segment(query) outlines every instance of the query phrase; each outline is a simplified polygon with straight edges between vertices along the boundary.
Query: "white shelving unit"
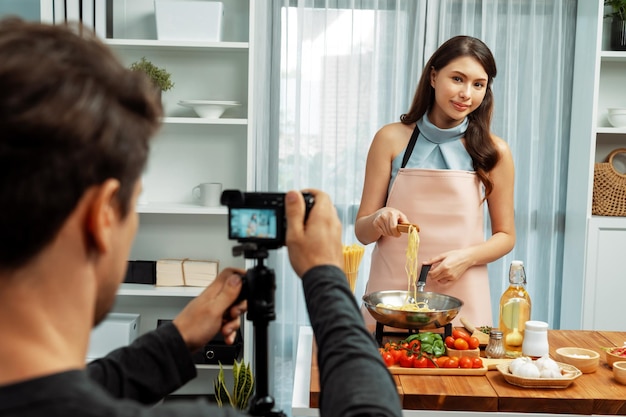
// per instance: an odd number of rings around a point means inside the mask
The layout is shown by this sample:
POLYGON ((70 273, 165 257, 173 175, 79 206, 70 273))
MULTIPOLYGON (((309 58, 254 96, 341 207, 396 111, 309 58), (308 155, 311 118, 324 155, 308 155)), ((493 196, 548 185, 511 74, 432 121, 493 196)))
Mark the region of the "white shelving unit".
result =
MULTIPOLYGON (((255 74, 253 69, 254 51, 250 33, 254 33, 255 0, 223 0, 222 36, 219 42, 189 41, 163 41, 157 39, 154 0, 107 0, 111 6, 107 15, 112 36, 104 40, 127 66, 144 57, 169 71, 175 84, 173 89, 162 94, 164 113, 162 128, 153 141, 146 171, 143 176, 143 192, 137 209, 140 214, 140 225, 129 260, 156 260, 164 258, 181 258, 217 260, 221 266, 246 267, 245 259, 232 257, 231 247, 236 243, 227 239, 227 207, 204 207, 195 203, 192 196, 192 188, 202 182, 220 182, 224 189, 254 190, 255 159, 254 152, 255 146, 252 103, 255 74), (241 106, 231 109, 219 119, 198 118, 192 110, 178 105, 179 100, 195 100, 240 101, 241 106)), ((160 287, 138 284, 122 284, 113 311, 140 314, 140 334, 156 328, 157 319, 173 319, 185 305, 204 289, 189 287, 160 287)), ((0 4, 0 15, 16 14, 28 20, 55 21, 51 0, 11 0, 0 4)), ((198 365, 199 376, 176 393, 182 394, 212 394, 217 365, 198 365)), ((243 354, 251 362, 251 346, 245 346, 243 354)), ((251 327, 246 320, 244 328, 244 344, 247 327, 251 327)))
MULTIPOLYGON (((127 65, 144 57, 169 71, 175 84, 173 89, 162 94, 164 112, 163 127, 153 142, 147 168, 143 178, 144 188, 139 206, 140 226, 131 254, 131 260, 157 260, 163 258, 183 258, 217 260, 221 266, 245 266, 244 259, 232 257, 231 249, 234 243, 227 238, 227 207, 204 207, 195 203, 192 196, 192 188, 202 182, 220 182, 225 190, 230 188, 250 190, 254 188, 251 152, 254 148, 253 128, 250 122, 252 95, 250 87, 253 83, 251 32, 253 23, 250 18, 254 2, 243 0, 224 1, 222 42, 170 41, 157 41, 152 0, 115 0, 113 4, 113 38, 105 41, 127 65), (229 111, 217 119, 198 118, 193 111, 177 104, 180 100, 238 100, 242 105, 229 111)), ((141 314, 140 333, 156 328, 157 319, 172 319, 190 300, 201 292, 202 288, 163 288, 138 284, 124 284, 120 290, 114 310, 141 314)), ((178 394, 212 394, 218 365, 198 365, 199 377, 179 390, 178 394)))
POLYGON ((610 51, 610 19, 604 19, 606 11, 602 0, 591 1, 578 0, 578 12, 572 122, 570 148, 564 258, 564 269, 561 311, 561 328, 568 329, 626 330, 626 323, 609 310, 622 303, 621 295, 626 291, 626 267, 623 261, 626 244, 626 217, 609 217, 592 215, 593 176, 595 163, 604 161, 612 150, 626 146, 626 128, 612 128, 607 119, 607 109, 611 107, 626 107, 626 97, 623 86, 626 81, 626 51, 610 51))

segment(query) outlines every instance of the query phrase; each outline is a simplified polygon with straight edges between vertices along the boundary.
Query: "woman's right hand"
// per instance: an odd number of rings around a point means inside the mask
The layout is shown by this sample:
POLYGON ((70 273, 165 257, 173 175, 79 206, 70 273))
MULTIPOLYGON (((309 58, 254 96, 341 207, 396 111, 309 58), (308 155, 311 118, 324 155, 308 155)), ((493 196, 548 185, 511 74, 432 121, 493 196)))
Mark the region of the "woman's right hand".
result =
POLYGON ((409 223, 407 216, 399 210, 389 207, 383 207, 372 214, 372 227, 382 236, 389 236, 398 237, 402 234, 397 229, 398 224, 403 223, 409 223))

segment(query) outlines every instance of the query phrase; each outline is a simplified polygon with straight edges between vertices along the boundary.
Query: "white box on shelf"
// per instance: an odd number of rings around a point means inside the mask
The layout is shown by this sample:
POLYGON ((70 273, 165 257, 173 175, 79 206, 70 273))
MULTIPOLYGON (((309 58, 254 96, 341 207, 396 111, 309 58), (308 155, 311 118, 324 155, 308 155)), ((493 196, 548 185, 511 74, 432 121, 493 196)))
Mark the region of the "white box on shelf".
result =
POLYGON ((202 1, 162 0, 155 0, 155 12, 157 35, 157 40, 178 41, 198 41, 217 42, 221 41, 222 28, 223 6, 222 2, 202 1))
POLYGON ((113 350, 128 345, 138 337, 140 314, 114 313, 110 313, 99 325, 92 330, 90 340, 87 358, 89 360, 97 359, 106 355, 113 350))

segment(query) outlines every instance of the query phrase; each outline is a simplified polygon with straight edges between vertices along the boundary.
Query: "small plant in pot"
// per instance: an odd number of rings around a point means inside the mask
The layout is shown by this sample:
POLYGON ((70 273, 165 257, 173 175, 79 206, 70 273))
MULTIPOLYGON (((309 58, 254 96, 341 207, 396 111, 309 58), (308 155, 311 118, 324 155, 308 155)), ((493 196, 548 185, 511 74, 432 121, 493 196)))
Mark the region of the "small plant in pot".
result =
POLYGON ((157 66, 143 56, 140 60, 131 64, 130 69, 134 71, 142 71, 151 79, 156 88, 162 92, 167 91, 173 88, 174 84, 171 78, 171 74, 166 69, 157 66))
POLYGON ((605 0, 603 5, 611 7, 611 11, 604 16, 612 18, 611 27, 611 34, 610 41, 612 50, 622 51, 626 50, 626 0, 605 0))
POLYGON ((220 370, 217 378, 214 382, 214 390, 216 401, 220 407, 229 405, 234 408, 240 410, 246 410, 248 407, 249 400, 254 391, 254 376, 249 363, 245 365, 244 361, 238 362, 235 360, 233 366, 233 389, 229 391, 226 385, 226 381, 223 368, 221 362, 219 364, 220 370))

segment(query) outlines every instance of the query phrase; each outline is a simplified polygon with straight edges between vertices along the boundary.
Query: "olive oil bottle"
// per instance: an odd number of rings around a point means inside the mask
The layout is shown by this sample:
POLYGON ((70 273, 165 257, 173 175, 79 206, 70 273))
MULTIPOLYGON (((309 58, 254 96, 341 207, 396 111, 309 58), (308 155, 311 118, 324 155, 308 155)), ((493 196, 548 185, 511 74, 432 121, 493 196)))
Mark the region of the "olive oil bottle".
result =
POLYGON ((503 343, 506 357, 512 358, 521 356, 525 325, 526 321, 530 321, 531 307, 531 302, 530 297, 526 289, 526 277, 523 262, 518 260, 511 261, 509 273, 509 287, 503 294, 500 299, 499 320, 499 328, 503 333, 503 343))

